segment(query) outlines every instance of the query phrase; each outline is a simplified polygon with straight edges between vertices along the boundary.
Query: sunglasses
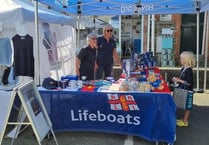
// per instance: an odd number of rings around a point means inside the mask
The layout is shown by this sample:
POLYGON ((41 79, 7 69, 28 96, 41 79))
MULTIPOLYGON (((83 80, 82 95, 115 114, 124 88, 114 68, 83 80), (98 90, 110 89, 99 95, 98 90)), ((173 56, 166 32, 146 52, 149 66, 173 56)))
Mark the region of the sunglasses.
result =
POLYGON ((93 40, 97 40, 97 38, 90 38, 93 40))
POLYGON ((111 28, 110 30, 106 30, 106 32, 112 32, 113 30, 111 28))

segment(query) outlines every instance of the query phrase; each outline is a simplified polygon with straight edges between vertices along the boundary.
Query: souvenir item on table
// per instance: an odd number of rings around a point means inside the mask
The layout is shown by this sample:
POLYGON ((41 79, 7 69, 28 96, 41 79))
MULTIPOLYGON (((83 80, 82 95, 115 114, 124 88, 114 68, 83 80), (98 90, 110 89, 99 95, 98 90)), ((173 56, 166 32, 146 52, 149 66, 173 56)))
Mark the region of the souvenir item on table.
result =
POLYGON ((77 80, 76 83, 76 87, 78 88, 82 88, 83 86, 83 82, 81 80, 77 80))
POLYGON ((150 73, 152 74, 148 74, 147 80, 150 84, 151 85, 151 89, 152 91, 157 90, 163 90, 164 88, 164 81, 158 78, 158 73, 157 75, 154 73, 150 73))
POLYGON ((143 75, 146 75, 146 70, 148 69, 152 69, 156 67, 156 62, 152 52, 150 51, 143 54, 137 55, 137 57, 130 59, 124 59, 123 62, 123 73, 121 74, 121 78, 129 78, 136 77, 143 80, 138 80, 141 81, 146 81, 146 76, 143 75))
POLYGON ((115 82, 114 77, 106 77, 106 80, 112 82, 114 82, 114 80, 115 82))
POLYGON ((125 79, 126 78, 126 74, 124 69, 120 76, 120 78, 121 78, 125 79))
POLYGON ((117 83, 121 85, 120 86, 119 91, 133 91, 146 92, 150 92, 150 86, 149 82, 142 81, 142 82, 139 81, 135 78, 129 78, 128 80, 126 79, 122 80, 119 82, 117 83))
POLYGON ((67 87, 68 85, 68 80, 66 79, 62 80, 61 79, 59 86, 60 87, 63 89, 67 87))
POLYGON ((61 81, 64 80, 69 80, 67 81, 74 80, 78 80, 78 76, 76 75, 65 75, 67 76, 63 76, 61 77, 61 81))
POLYGON ((150 92, 151 90, 151 86, 148 82, 144 82, 144 92, 150 92))
POLYGON ((139 82, 138 90, 141 92, 144 92, 145 88, 144 82, 139 82))
POLYGON ((129 81, 129 91, 138 91, 139 82, 138 81, 136 78, 130 78, 129 81))
POLYGON ((121 82, 120 86, 119 91, 129 91, 129 84, 127 80, 125 80, 121 82))
POLYGON ((109 86, 113 83, 111 81, 103 80, 94 80, 92 83, 98 88, 102 86, 109 86))
POLYGON ((139 82, 138 89, 139 92, 150 92, 151 86, 149 83, 150 82, 139 82))
POLYGON ((50 90, 55 89, 57 89, 59 85, 60 82, 53 79, 53 78, 47 77, 49 78, 45 78, 42 83, 42 87, 43 87, 50 90))
POLYGON ((109 91, 109 89, 112 83, 111 81, 103 80, 94 80, 94 84, 97 89, 98 87, 97 91, 100 92, 105 92, 109 91))
POLYGON ((130 61, 129 59, 126 60, 124 60, 123 63, 124 69, 126 74, 126 78, 129 78, 130 76, 130 64, 131 66, 130 61))
POLYGON ((136 59, 124 59, 123 62, 123 72, 121 76, 121 78, 129 78, 130 76, 130 72, 135 72, 137 69, 138 64, 136 59))
POLYGON ((98 88, 97 92, 109 92, 110 88, 109 84, 108 86, 106 85, 107 86, 102 86, 98 88))
POLYGON ((130 72, 138 70, 137 69, 137 64, 138 66, 137 61, 136 59, 123 59, 123 69, 126 73, 130 71, 130 72))
POLYGON ((138 70, 142 70, 156 67, 156 61, 153 55, 153 52, 149 51, 150 52, 145 52, 144 54, 140 54, 138 61, 138 70))
POLYGON ((75 89, 76 87, 76 80, 70 80, 68 83, 68 89, 75 89))
POLYGON ((135 72, 131 72, 130 75, 131 78, 135 78, 140 82, 148 80, 146 78, 146 71, 137 71, 135 72))
POLYGON ((110 91, 110 88, 113 83, 113 81, 103 80, 95 80, 93 81, 95 88, 99 88, 96 90, 99 92, 105 92, 110 91))
POLYGON ((84 86, 83 84, 83 88, 82 86, 81 91, 94 92, 96 88, 94 85, 90 84, 87 85, 86 83, 84 86))
POLYGON ((69 82, 68 80, 68 84, 67 88, 71 90, 76 90, 77 88, 77 90, 83 87, 83 82, 80 80, 70 80, 69 82))
POLYGON ((119 91, 120 89, 120 84, 116 83, 112 83, 110 87, 109 86, 109 91, 119 91))

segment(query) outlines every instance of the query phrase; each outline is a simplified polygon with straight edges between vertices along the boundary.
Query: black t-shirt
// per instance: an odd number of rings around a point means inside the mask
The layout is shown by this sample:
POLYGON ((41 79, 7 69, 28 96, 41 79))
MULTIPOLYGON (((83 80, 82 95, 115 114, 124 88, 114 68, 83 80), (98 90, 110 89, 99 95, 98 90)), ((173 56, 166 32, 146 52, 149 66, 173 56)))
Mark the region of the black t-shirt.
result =
POLYGON ((87 48, 82 48, 77 56, 80 60, 81 61, 80 66, 80 70, 79 68, 80 74, 80 76, 87 76, 87 80, 94 80, 94 69, 96 58, 96 49, 93 49, 89 46, 85 47, 87 48))
POLYGON ((34 64, 33 47, 33 38, 29 35, 28 34, 24 36, 16 35, 12 38, 14 49, 14 60, 15 76, 27 76, 34 77, 34 64))
POLYGON ((113 52, 115 48, 116 50, 116 45, 115 40, 111 38, 108 43, 107 41, 104 37, 104 36, 101 37, 99 37, 97 41, 98 48, 97 63, 100 64, 113 64, 113 52))

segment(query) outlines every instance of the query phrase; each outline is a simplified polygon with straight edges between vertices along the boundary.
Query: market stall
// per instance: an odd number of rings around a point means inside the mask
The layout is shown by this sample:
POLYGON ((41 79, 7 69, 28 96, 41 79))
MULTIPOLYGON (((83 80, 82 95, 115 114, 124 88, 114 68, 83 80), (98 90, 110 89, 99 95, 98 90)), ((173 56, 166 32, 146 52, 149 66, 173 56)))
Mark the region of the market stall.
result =
POLYGON ((124 60, 123 65, 123 72, 121 75, 119 80, 115 80, 111 77, 106 78, 106 80, 78 80, 77 76, 70 75, 61 77, 61 81, 57 81, 49 78, 44 81, 43 86, 39 88, 39 90, 46 107, 53 124, 53 129, 56 131, 87 131, 104 132, 124 134, 138 136, 148 140, 157 142, 161 141, 169 143, 173 143, 175 141, 176 127, 176 107, 172 97, 171 97, 169 88, 160 73, 159 67, 154 67, 154 61, 151 51, 138 56, 133 59, 124 60))

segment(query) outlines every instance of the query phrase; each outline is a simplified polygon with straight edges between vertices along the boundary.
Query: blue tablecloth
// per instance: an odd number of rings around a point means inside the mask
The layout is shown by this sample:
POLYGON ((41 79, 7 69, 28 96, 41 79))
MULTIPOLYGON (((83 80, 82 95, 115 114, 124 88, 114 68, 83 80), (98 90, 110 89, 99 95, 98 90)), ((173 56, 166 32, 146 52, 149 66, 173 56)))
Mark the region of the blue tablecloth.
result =
POLYGON ((150 141, 162 141, 170 143, 173 143, 175 139, 176 129, 176 107, 172 98, 170 94, 156 93, 114 93, 92 92, 82 92, 60 91, 49 91, 39 90, 42 98, 50 117, 55 131, 94 131, 101 132, 118 133, 130 135, 137 136, 141 137, 150 141))

